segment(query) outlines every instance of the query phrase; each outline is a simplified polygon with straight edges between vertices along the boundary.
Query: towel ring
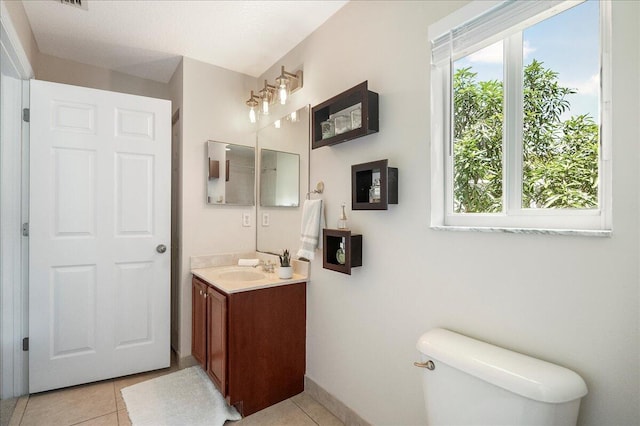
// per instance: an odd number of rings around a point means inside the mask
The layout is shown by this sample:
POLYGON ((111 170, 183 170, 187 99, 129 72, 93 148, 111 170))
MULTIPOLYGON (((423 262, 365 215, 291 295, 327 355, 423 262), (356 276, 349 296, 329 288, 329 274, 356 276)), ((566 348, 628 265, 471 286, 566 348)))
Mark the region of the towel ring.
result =
POLYGON ((324 183, 323 181, 319 181, 317 184, 315 189, 314 190, 307 193, 306 196, 307 199, 310 199, 311 194, 323 194, 324 188, 324 183))

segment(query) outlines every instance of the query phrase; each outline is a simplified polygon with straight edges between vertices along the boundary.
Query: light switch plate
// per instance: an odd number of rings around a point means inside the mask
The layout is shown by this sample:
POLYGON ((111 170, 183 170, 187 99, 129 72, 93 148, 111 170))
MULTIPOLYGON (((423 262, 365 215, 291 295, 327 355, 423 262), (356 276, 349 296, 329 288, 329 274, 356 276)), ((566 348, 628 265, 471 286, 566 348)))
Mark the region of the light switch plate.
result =
POLYGON ((269 213, 263 212, 262 215, 262 226, 264 227, 268 227, 270 223, 270 220, 269 213))
POLYGON ((251 226, 250 219, 250 213, 246 212, 242 214, 242 226, 245 227, 249 227, 251 226))

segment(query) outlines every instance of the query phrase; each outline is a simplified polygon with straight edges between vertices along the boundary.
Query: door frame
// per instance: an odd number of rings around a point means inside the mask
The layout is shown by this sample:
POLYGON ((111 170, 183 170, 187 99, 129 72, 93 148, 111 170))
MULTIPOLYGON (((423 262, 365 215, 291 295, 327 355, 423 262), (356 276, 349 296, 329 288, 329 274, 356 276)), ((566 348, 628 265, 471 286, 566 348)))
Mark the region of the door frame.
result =
MULTIPOLYGON (((27 336, 28 322, 28 238, 22 236, 20 226, 16 227, 15 218, 15 210, 20 209, 20 220, 23 224, 28 221, 28 170, 29 128, 28 123, 21 121, 21 149, 7 149, 3 145, 0 160, 5 170, 4 164, 19 164, 0 180, 0 191, 3 195, 3 202, 0 208, 1 229, 11 229, 10 233, 3 235, 7 251, 2 254, 2 270, 6 267, 12 268, 12 273, 0 276, 0 292, 10 297, 2 297, 2 312, 11 312, 11 318, 0 317, 0 333, 4 345, 6 341, 12 347, 3 353, 12 353, 12 361, 3 360, 0 378, 0 398, 5 399, 19 396, 28 393, 28 354, 22 350, 22 339, 27 336)), ((10 65, 22 82, 22 94, 13 96, 12 104, 20 110, 28 107, 29 91, 29 79, 34 78, 34 72, 4 2, 0 2, 0 47, 10 60, 10 65)))
POLYGON ((170 305, 171 307, 171 320, 170 333, 171 348, 176 354, 180 354, 180 315, 181 311, 180 286, 180 210, 181 186, 180 174, 181 168, 180 164, 181 154, 181 120, 180 107, 172 114, 171 143, 171 212, 171 297, 170 305))

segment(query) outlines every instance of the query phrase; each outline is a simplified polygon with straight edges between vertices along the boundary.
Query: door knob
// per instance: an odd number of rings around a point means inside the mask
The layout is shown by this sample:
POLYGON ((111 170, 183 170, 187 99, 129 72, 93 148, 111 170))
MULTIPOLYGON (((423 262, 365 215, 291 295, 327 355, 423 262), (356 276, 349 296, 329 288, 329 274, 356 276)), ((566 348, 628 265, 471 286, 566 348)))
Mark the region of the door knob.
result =
POLYGON ((160 244, 156 247, 156 251, 159 253, 165 253, 167 248, 166 247, 164 244, 160 244))

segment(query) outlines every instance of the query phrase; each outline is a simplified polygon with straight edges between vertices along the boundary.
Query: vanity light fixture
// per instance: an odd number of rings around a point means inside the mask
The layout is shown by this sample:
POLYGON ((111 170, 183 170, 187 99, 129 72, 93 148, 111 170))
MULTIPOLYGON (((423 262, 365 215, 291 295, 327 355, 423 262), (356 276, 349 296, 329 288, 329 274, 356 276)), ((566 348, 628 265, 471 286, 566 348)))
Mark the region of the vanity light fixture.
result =
POLYGON ((250 122, 252 123, 256 123, 257 119, 256 109, 258 106, 258 102, 259 96, 255 95, 253 91, 251 91, 250 98, 246 101, 246 105, 250 107, 249 116, 250 122))
POLYGON ((261 111, 263 115, 269 115, 269 105, 273 102, 274 98, 274 94, 277 87, 267 84, 269 83, 265 79, 264 88, 259 91, 261 102, 261 111))
MULTIPOLYGON (((270 85, 266 79, 263 87, 256 96, 251 90, 251 97, 246 103, 250 108, 249 114, 251 123, 255 123, 257 120, 256 108, 260 105, 260 113, 264 115, 269 115, 269 107, 279 99, 281 105, 285 105, 289 95, 303 87, 303 71, 299 70, 294 73, 286 71, 284 66, 281 66, 281 73, 276 79, 276 85, 270 85)), ((295 121, 293 114, 291 118, 295 121)))
POLYGON ((280 76, 276 78, 276 84, 278 88, 278 94, 281 104, 285 105, 289 94, 290 94, 302 87, 302 80, 303 74, 301 69, 294 74, 286 71, 284 66, 281 66, 281 72, 280 76))

